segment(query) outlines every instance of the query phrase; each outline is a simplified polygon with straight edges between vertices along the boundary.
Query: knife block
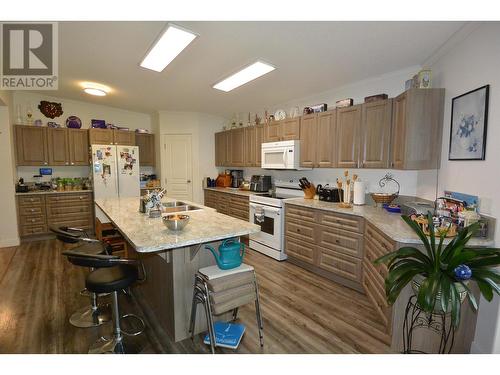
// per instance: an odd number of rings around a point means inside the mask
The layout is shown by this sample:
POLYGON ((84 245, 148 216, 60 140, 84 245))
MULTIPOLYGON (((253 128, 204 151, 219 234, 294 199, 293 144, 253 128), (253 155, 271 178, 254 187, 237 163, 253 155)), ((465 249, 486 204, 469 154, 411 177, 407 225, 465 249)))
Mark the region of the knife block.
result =
POLYGON ((302 189, 304 193, 304 198, 307 199, 314 199, 316 193, 316 189, 314 185, 312 183, 309 188, 302 189))

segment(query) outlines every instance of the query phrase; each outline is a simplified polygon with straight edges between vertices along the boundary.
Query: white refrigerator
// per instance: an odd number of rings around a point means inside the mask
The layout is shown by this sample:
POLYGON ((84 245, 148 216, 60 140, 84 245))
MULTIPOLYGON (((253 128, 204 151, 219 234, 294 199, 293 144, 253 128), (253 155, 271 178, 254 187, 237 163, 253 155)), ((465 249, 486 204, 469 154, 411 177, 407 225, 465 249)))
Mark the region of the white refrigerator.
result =
MULTIPOLYGON (((117 197, 140 197, 140 191, 139 151, 138 146, 92 145, 92 171, 93 181, 94 199, 117 197)), ((95 209, 96 217, 103 223, 110 222, 107 217, 96 205, 95 209)))

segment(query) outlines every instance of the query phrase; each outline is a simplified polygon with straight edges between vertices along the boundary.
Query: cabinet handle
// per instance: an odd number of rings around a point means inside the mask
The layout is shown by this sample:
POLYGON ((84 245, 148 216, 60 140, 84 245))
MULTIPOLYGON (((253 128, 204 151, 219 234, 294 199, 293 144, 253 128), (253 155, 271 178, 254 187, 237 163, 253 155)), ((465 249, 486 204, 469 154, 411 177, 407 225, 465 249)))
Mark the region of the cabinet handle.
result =
POLYGON ((74 165, 74 162, 71 162, 71 165, 74 165))
POLYGON ((44 161, 44 165, 47 165, 49 163, 45 162, 44 161))
POLYGON ((66 162, 65 161, 65 165, 68 165, 70 163, 66 162))
POLYGON ((32 198, 30 198, 30 202, 34 202, 34 199, 32 198))
POLYGON ((340 242, 337 238, 335 241, 338 245, 340 242))
POLYGON ((32 207, 31 212, 34 212, 34 209, 32 207))
POLYGON ((79 199, 82 200, 83 198, 83 196, 79 196, 79 199))

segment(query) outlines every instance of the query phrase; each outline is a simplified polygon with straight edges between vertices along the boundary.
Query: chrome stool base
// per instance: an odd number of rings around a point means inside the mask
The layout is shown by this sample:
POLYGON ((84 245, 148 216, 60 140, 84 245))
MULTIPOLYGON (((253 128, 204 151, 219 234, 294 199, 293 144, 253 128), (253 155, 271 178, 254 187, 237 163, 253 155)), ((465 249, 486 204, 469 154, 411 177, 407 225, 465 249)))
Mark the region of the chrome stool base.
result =
POLYGON ((95 309, 91 306, 87 306, 83 307, 72 314, 69 320, 70 324, 76 327, 81 328, 87 328, 99 326, 102 324, 111 320, 111 310, 109 304, 100 305, 95 309))
POLYGON ((137 347, 129 342, 124 336, 119 339, 113 338, 107 339, 102 337, 94 343, 89 349, 88 354, 136 354, 139 352, 137 347))

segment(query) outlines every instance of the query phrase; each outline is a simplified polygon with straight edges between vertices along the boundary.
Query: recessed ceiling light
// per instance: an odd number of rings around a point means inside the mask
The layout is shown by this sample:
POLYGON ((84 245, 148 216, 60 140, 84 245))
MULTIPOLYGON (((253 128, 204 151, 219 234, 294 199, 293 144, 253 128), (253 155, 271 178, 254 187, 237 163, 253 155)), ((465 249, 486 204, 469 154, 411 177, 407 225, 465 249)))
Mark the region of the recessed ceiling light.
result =
POLYGON ((111 90, 109 87, 98 83, 90 82, 82 82, 79 84, 83 87, 83 91, 88 94, 96 96, 106 96, 111 90))
POLYGON ((181 28, 175 25, 169 24, 167 28, 155 43, 153 47, 149 51, 140 65, 142 67, 159 72, 163 71, 167 65, 189 45, 197 36, 196 34, 181 28))
POLYGON ((276 69, 275 67, 269 64, 259 61, 258 61, 232 75, 220 82, 214 85, 213 88, 227 92, 228 92, 259 77, 264 75, 276 69))
POLYGON ((100 89, 92 88, 85 88, 84 91, 85 92, 88 94, 96 96, 106 96, 107 94, 106 92, 100 89))

